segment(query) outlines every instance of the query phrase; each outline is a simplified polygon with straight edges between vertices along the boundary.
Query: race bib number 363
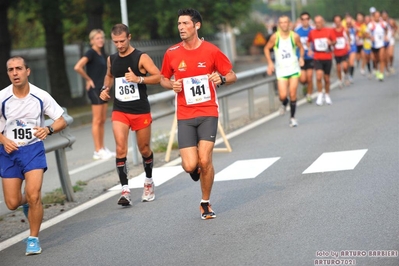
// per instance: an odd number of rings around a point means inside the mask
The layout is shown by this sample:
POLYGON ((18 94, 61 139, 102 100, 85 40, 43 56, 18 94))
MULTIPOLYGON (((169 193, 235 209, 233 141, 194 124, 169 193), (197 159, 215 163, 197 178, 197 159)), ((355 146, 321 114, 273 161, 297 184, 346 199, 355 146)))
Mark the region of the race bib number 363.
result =
POLYGON ((123 102, 139 100, 140 96, 139 92, 138 85, 137 83, 129 82, 123 77, 120 77, 115 79, 115 98, 123 102))
POLYGON ((201 76, 197 76, 183 79, 183 85, 186 102, 188 105, 201 103, 204 102, 209 101, 211 98, 211 94, 210 92, 208 76, 206 75, 199 75, 201 76))

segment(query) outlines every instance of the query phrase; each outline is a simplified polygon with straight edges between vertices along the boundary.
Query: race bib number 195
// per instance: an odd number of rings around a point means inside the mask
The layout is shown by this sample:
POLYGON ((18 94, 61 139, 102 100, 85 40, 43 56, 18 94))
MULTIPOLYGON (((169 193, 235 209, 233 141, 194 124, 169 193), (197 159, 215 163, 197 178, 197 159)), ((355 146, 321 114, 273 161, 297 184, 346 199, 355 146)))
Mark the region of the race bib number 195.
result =
POLYGON ((209 101, 211 98, 211 94, 210 92, 208 76, 206 75, 199 75, 201 76, 197 76, 183 79, 183 85, 186 102, 188 105, 201 103, 204 102, 209 101))

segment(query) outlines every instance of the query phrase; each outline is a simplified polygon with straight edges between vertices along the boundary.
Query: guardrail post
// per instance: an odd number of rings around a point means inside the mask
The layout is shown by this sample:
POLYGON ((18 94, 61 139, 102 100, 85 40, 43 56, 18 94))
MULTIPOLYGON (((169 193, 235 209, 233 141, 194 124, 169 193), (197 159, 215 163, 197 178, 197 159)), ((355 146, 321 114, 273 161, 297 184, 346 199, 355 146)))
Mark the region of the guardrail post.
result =
POLYGON ((132 153, 133 165, 135 165, 135 166, 139 164, 139 158, 138 153, 137 140, 136 133, 134 130, 132 133, 132 153))
POLYGON ((255 89, 251 88, 249 89, 248 90, 248 102, 249 114, 249 118, 252 119, 254 118, 255 111, 254 94, 254 90, 255 89))
POLYGON ((229 127, 229 114, 228 101, 227 97, 223 97, 221 100, 222 100, 222 105, 223 121, 223 125, 225 129, 228 129, 229 127))
POLYGON ((74 193, 69 174, 67 164, 66 156, 65 152, 65 148, 63 148, 55 150, 55 153, 58 171, 61 184, 63 192, 66 196, 67 201, 71 201, 70 202, 74 201, 74 193))
POLYGON ((275 90, 277 87, 277 82, 275 81, 271 82, 273 83, 268 83, 269 103, 269 111, 272 112, 275 110, 275 90))

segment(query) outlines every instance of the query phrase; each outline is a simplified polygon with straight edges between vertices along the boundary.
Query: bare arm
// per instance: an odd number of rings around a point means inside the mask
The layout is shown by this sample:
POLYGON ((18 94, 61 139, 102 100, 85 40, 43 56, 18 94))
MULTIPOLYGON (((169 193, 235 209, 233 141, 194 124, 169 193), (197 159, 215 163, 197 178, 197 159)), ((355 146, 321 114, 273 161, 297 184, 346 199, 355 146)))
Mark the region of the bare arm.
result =
POLYGON ((160 71, 154 63, 150 56, 146 54, 143 54, 140 59, 139 66, 140 64, 140 69, 143 73, 145 72, 149 74, 151 76, 146 76, 143 81, 143 83, 148 84, 156 84, 160 83, 161 79, 161 76, 160 71))
POLYGON ((265 46, 264 48, 264 52, 267 62, 268 66, 267 67, 267 74, 270 75, 274 72, 274 64, 271 58, 270 52, 270 48, 271 50, 275 44, 276 40, 276 34, 273 34, 270 38, 268 42, 265 46))
POLYGON ((86 81, 86 90, 88 90, 95 87, 93 80, 88 76, 84 69, 85 66, 88 62, 88 58, 85 56, 83 56, 76 64, 74 67, 74 70, 83 77, 86 81))
POLYGON ((111 98, 109 94, 110 89, 112 86, 114 81, 114 77, 111 73, 111 68, 110 57, 108 57, 107 60, 107 71, 104 79, 103 88, 104 88, 101 92, 100 94, 100 98, 105 101, 109 100, 111 98))
POLYGON ((294 38, 296 46, 299 48, 299 55, 300 53, 299 61, 299 65, 302 67, 304 64, 304 55, 305 51, 301 42, 300 39, 299 35, 296 33, 294 33, 294 38))

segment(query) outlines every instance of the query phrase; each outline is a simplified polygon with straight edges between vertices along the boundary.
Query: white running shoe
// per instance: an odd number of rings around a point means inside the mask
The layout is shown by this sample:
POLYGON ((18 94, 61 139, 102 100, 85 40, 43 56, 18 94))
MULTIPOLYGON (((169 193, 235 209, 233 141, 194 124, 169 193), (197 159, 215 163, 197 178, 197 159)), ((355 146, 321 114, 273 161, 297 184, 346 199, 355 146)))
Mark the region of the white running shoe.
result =
POLYGON ((118 200, 117 204, 123 206, 127 206, 132 205, 131 201, 130 192, 129 190, 122 190, 122 193, 119 199, 118 200))
POLYGON ((297 127, 298 125, 297 120, 295 118, 291 118, 290 121, 290 127, 297 127))
POLYGON ((329 95, 330 94, 325 94, 325 100, 326 104, 331 105, 332 103, 331 99, 329 95))
POLYGON ((149 202, 154 200, 155 198, 154 188, 155 188, 153 181, 152 183, 144 183, 144 188, 142 196, 142 202, 149 202))
POLYGON ((104 147, 103 150, 105 150, 109 155, 110 153, 111 157, 116 157, 116 153, 111 151, 106 147, 104 147))
POLYGON ((284 115, 286 111, 286 106, 282 105, 281 105, 279 109, 279 113, 280 115, 284 115))
POLYGON ((102 148, 98 152, 94 151, 93 155, 93 159, 96 160, 101 160, 108 159, 112 157, 112 154, 108 153, 107 151, 102 148))
POLYGON ((354 80, 352 76, 348 76, 348 79, 351 85, 352 84, 354 83, 354 80))
POLYGON ((317 97, 316 104, 316 105, 321 106, 323 105, 323 94, 321 93, 319 93, 317 97))
POLYGON ((362 74, 364 77, 365 74, 365 70, 363 69, 364 68, 360 69, 361 76, 362 74))

